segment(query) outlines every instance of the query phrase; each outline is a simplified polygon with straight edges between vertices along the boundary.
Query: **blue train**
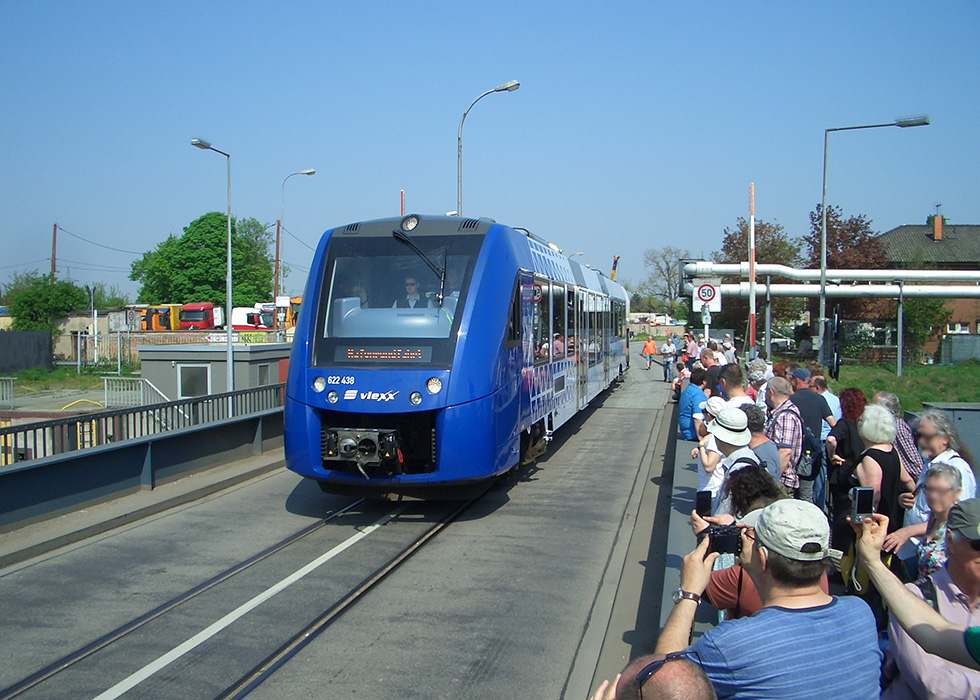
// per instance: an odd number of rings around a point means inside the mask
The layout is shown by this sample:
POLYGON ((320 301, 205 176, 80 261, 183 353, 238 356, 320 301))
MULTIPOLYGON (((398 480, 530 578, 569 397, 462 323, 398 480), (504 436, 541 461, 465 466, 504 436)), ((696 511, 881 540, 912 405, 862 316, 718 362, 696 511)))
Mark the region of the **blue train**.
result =
POLYGON ((555 431, 628 369, 628 295, 619 284, 561 254, 560 249, 525 230, 508 227, 487 219, 410 215, 406 217, 355 223, 325 232, 315 253, 294 337, 287 380, 285 408, 285 454, 288 468, 319 483, 325 492, 375 496, 402 495, 450 499, 541 454, 555 431))

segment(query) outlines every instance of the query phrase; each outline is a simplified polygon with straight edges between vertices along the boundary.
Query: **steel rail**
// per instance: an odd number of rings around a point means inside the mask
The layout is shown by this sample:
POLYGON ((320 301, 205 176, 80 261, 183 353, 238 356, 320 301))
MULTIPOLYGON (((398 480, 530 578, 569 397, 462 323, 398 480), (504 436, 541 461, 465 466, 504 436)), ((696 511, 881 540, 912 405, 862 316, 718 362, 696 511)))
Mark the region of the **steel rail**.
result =
POLYGON ((363 580, 344 597, 326 610, 314 620, 217 696, 214 700, 240 700, 248 695, 330 626, 392 572, 415 554, 428 542, 457 519, 489 490, 489 486, 441 519, 406 548, 363 580))
POLYGON ((78 662, 101 650, 144 625, 203 593, 318 530, 328 523, 366 501, 363 497, 301 530, 219 574, 108 633, 70 654, 65 656, 0 692, 0 700, 9 700, 34 687, 78 662))

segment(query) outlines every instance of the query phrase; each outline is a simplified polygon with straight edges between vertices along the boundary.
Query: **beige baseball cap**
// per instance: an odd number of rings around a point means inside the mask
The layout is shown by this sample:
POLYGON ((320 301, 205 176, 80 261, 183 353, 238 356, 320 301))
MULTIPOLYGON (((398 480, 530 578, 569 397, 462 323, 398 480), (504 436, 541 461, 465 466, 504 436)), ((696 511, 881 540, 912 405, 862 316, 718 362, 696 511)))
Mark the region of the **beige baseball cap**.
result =
POLYGON ((787 558, 799 561, 819 561, 829 556, 829 542, 830 534, 828 520, 821 510, 808 502, 791 499, 781 499, 764 508, 750 512, 740 521, 747 526, 754 528, 758 543, 787 558))

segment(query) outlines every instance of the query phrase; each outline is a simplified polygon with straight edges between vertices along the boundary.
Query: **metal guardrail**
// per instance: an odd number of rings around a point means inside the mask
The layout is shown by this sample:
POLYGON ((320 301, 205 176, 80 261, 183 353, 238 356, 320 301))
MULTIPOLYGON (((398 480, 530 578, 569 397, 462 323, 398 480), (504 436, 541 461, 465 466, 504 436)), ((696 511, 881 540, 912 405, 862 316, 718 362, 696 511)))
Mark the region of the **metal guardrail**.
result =
POLYGON ((149 404, 170 402, 169 398, 148 380, 137 377, 102 377, 103 382, 104 398, 103 404, 107 408, 119 408, 143 406, 149 404))
POLYGON ((0 428, 0 466, 22 463, 64 453, 147 436, 163 432, 223 421, 232 417, 243 417, 283 407, 285 383, 279 383, 256 388, 131 408, 103 411, 39 422, 9 426, 0 428))
POLYGON ((14 386, 15 378, 11 377, 0 377, 0 407, 14 409, 14 386))

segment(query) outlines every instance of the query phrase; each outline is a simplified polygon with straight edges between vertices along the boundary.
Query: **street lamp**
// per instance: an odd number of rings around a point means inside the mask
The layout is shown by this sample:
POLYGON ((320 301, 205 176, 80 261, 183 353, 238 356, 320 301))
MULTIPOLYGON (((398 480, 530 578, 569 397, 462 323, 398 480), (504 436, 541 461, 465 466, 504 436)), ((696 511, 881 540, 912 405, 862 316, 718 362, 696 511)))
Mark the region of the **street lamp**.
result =
MULTIPOLYGON (((281 188, 281 199, 280 218, 277 222, 274 282, 273 301, 274 303, 280 291, 280 244, 282 223, 284 218, 284 189, 286 181, 290 178, 296 175, 301 175, 312 176, 317 172, 313 169, 305 169, 291 174, 284 178, 281 188)), ((274 327, 278 328, 278 312, 275 316, 274 327)))
POLYGON ((462 216, 461 206, 462 196, 462 132, 463 124, 468 113, 477 102, 484 97, 490 94, 498 92, 511 92, 515 91, 520 87, 520 83, 515 80, 511 80, 483 93, 472 102, 464 112, 459 125, 458 136, 458 154, 457 203, 456 216, 462 216))
MULTIPOLYGON (((227 223, 226 298, 225 324, 226 328, 226 378, 228 392, 234 391, 234 379, 232 331, 232 241, 230 155, 213 147, 210 142, 199 138, 192 138, 190 144, 203 150, 210 150, 226 157, 227 169, 227 223)), ((229 399, 229 418, 233 412, 233 403, 229 399)))
POLYGON ((823 181, 821 211, 821 268, 818 325, 820 341, 819 362, 824 365, 827 359, 826 348, 826 287, 827 253, 827 241, 826 224, 827 218, 826 205, 828 138, 830 132, 890 127, 894 126, 904 128, 930 125, 929 116, 923 116, 900 118, 890 123, 844 127, 825 129, 823 164, 823 181))

